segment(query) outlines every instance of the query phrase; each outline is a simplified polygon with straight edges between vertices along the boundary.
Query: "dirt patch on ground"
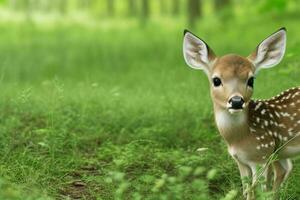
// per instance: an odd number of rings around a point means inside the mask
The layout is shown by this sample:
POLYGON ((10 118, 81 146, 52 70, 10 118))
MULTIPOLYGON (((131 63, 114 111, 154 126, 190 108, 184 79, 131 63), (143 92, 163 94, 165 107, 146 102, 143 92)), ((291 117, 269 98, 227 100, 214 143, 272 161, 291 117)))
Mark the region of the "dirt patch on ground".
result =
POLYGON ((83 166, 78 170, 71 172, 67 175, 69 179, 73 179, 72 181, 68 181, 70 182, 62 188, 60 192, 62 196, 67 197, 73 199, 84 199, 93 200, 97 198, 91 193, 91 192, 95 186, 96 185, 91 182, 86 182, 81 178, 85 175, 100 175, 99 170, 94 166, 83 166))
POLYGON ((87 184, 80 180, 77 180, 71 183, 67 186, 61 190, 61 194, 64 196, 68 197, 72 199, 95 199, 91 197, 88 191, 88 187, 87 184))

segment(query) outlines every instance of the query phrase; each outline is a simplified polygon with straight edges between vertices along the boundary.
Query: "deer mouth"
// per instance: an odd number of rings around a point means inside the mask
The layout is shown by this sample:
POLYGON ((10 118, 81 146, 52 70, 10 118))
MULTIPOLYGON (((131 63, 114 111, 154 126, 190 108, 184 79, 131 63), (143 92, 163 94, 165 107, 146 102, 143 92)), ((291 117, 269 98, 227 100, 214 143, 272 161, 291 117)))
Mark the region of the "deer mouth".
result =
POLYGON ((234 95, 236 96, 232 96, 229 100, 227 104, 227 108, 230 113, 232 114, 242 112, 245 107, 245 102, 242 96, 238 95, 234 95))
POLYGON ((232 114, 234 114, 242 112, 246 106, 246 103, 244 103, 239 106, 234 106, 230 103, 227 103, 227 110, 232 114))
POLYGON ((239 113, 243 111, 243 108, 238 109, 232 108, 228 108, 228 111, 232 114, 239 113))

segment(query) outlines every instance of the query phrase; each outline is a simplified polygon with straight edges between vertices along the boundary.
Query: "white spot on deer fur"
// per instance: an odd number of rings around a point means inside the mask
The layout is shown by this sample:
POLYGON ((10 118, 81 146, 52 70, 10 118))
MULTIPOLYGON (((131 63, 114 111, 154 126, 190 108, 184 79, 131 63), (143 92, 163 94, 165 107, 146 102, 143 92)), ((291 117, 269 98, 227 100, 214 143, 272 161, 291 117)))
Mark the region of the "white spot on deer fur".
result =
POLYGON ((265 120, 264 122, 266 127, 267 125, 268 127, 268 121, 265 120))
POLYGON ((258 103, 255 108, 254 111, 255 109, 255 111, 259 109, 259 108, 262 104, 262 102, 258 102, 258 103))
POLYGON ((256 119, 257 123, 261 122, 260 121, 260 118, 258 116, 256 119))
POLYGON ((272 132, 269 130, 268 132, 270 136, 272 136, 272 132))
POLYGON ((264 136, 261 136, 261 139, 264 139, 264 136))
POLYGON ((281 112, 280 114, 284 117, 289 117, 291 115, 289 113, 285 112, 281 112))
POLYGON ((250 132, 256 132, 256 130, 250 127, 250 132))
POLYGON ((260 140, 260 137, 256 137, 257 140, 260 140))
POLYGON ((277 132, 274 132, 274 136, 277 137, 278 136, 277 132))
POLYGON ((283 107, 286 108, 287 108, 287 105, 284 104, 283 107))
POLYGON ((295 103, 293 102, 289 105, 294 106, 295 106, 295 103))
MULTIPOLYGON (((279 124, 278 126, 282 128, 286 128, 287 127, 283 124, 279 124)), ((299 119, 299 121, 300 121, 300 120, 299 119)))
POLYGON ((270 143, 270 146, 274 146, 275 144, 272 140, 270 143))
POLYGON ((274 118, 273 114, 271 113, 269 113, 270 118, 274 118))
POLYGON ((298 123, 294 123, 293 127, 297 127, 298 123))
POLYGON ((289 139, 287 137, 283 137, 283 140, 286 141, 289 139))
POLYGON ((280 117, 279 113, 276 111, 275 110, 275 115, 278 117, 280 117))
POLYGON ((277 105, 277 108, 281 109, 283 108, 279 105, 277 105))
POLYGON ((282 135, 279 134, 278 136, 281 141, 282 139, 282 135))
POLYGON ((263 156, 262 159, 265 160, 266 158, 266 156, 263 156))
POLYGON ((273 104, 269 104, 271 105, 269 106, 274 108, 276 106, 273 104))
POLYGON ((262 109, 261 113, 262 115, 265 114, 266 110, 264 109, 262 109))
POLYGON ((259 146, 257 146, 256 149, 260 150, 262 148, 259 146))
POLYGON ((300 120, 298 120, 297 123, 300 124, 300 120))

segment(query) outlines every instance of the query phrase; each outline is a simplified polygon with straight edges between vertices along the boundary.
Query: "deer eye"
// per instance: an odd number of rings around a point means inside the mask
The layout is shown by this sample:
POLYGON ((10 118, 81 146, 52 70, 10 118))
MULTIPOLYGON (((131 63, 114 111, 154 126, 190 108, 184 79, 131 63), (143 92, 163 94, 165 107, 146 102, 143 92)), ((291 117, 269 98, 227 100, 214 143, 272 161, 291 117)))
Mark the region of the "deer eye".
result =
POLYGON ((213 85, 216 87, 220 86, 222 83, 220 78, 216 77, 214 77, 213 80, 213 85))
POLYGON ((252 88, 253 88, 254 84, 254 77, 250 77, 248 80, 247 85, 252 88))

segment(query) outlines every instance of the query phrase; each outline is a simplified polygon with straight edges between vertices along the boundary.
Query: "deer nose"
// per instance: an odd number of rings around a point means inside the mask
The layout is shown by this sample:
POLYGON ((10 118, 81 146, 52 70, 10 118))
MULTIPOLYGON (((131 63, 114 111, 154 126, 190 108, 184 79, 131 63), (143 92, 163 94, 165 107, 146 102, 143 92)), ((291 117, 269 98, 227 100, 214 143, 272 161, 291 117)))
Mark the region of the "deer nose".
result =
POLYGON ((244 101, 242 97, 238 96, 234 96, 229 100, 229 104, 230 104, 232 109, 242 109, 243 107, 244 101))

